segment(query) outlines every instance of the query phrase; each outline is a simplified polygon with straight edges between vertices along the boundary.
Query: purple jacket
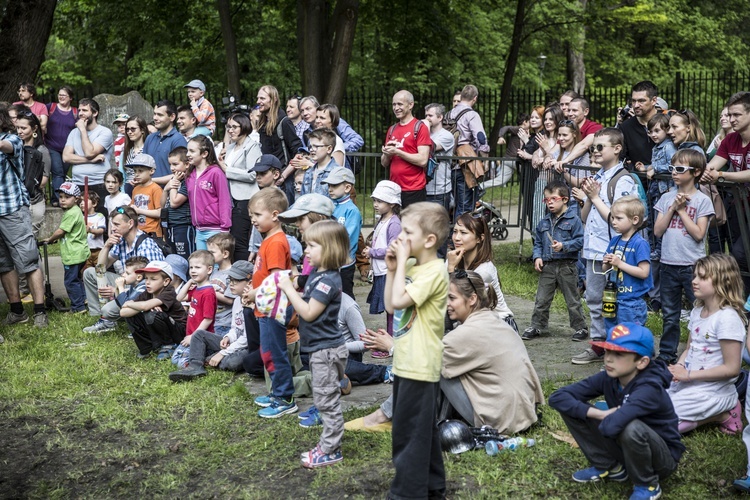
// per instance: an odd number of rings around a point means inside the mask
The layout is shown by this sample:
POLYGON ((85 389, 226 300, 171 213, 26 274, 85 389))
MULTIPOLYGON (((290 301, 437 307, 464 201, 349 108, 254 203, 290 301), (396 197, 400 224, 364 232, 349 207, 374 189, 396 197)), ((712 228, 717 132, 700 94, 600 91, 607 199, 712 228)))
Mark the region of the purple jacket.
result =
POLYGON ((197 171, 193 170, 186 181, 192 221, 197 230, 213 230, 228 231, 231 226, 232 199, 229 191, 228 182, 224 173, 218 165, 210 165, 198 179, 197 171))

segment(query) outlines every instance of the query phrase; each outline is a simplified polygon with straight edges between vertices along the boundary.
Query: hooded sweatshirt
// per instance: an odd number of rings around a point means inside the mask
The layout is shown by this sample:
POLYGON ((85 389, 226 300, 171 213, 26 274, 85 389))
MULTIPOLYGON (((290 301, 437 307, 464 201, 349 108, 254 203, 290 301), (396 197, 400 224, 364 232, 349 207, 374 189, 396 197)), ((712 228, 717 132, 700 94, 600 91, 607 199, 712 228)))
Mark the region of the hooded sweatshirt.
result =
POLYGON ((186 180, 192 221, 194 226, 200 230, 218 230, 227 232, 231 226, 232 199, 229 190, 227 178, 221 168, 217 165, 210 165, 198 178, 197 170, 193 170, 186 180))
POLYGON ((655 431, 666 443, 674 460, 678 462, 686 447, 681 442, 678 430, 678 419, 669 396, 666 391, 670 384, 672 377, 665 364, 660 360, 651 360, 647 368, 640 372, 625 387, 621 387, 618 379, 609 376, 603 371, 581 381, 562 388, 554 392, 549 398, 549 405, 561 413, 570 417, 584 420, 591 405, 587 402, 603 395, 609 408, 620 407, 619 409, 602 420, 598 428, 604 437, 615 439, 633 419, 638 419, 655 431))

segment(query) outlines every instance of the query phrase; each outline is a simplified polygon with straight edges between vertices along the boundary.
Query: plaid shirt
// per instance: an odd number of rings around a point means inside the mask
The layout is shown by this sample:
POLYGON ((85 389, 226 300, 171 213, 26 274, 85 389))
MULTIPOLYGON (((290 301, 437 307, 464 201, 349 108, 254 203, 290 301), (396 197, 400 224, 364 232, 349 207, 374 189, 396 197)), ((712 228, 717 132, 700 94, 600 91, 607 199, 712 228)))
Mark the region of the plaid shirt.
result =
POLYGON ((24 157, 23 142, 17 135, 5 133, 0 136, 0 141, 8 141, 13 147, 13 154, 10 156, 0 151, 0 216, 5 216, 16 212, 24 206, 30 206, 29 196, 24 184, 24 157))
MULTIPOLYGON (((154 261, 164 261, 164 256, 161 250, 151 238, 145 238, 139 246, 136 253, 134 248, 128 249, 126 239, 122 238, 119 243, 110 250, 109 256, 120 261, 124 270, 125 262, 130 258, 136 256, 144 256, 149 262, 154 261)), ((134 246, 137 239, 143 232, 139 230, 136 233, 136 240, 134 240, 134 246)))

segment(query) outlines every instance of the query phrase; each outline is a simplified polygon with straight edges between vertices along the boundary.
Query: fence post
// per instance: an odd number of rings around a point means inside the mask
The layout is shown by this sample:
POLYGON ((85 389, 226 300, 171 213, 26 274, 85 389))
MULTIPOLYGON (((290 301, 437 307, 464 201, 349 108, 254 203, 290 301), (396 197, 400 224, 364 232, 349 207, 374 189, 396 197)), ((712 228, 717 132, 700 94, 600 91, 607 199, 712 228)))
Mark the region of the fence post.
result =
POLYGON ((676 102, 675 107, 684 107, 682 104, 682 90, 683 80, 682 71, 677 71, 675 79, 675 100, 676 102))

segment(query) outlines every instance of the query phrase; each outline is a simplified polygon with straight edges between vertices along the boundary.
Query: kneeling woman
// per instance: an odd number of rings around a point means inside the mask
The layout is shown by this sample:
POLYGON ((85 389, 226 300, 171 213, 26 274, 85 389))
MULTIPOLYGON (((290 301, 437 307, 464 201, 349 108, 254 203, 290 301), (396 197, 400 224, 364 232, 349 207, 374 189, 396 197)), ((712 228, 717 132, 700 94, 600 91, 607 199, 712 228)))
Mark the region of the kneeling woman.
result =
POLYGON ((440 384, 444 399, 441 409, 441 417, 447 416, 448 404, 471 424, 478 426, 489 425, 501 433, 510 434, 525 430, 537 421, 536 406, 544 401, 541 385, 523 342, 513 329, 506 323, 498 321, 495 310, 497 299, 493 287, 485 285, 481 276, 475 272, 459 270, 452 275, 448 296, 448 314, 451 320, 459 322, 459 326, 444 336, 443 368, 440 384))

